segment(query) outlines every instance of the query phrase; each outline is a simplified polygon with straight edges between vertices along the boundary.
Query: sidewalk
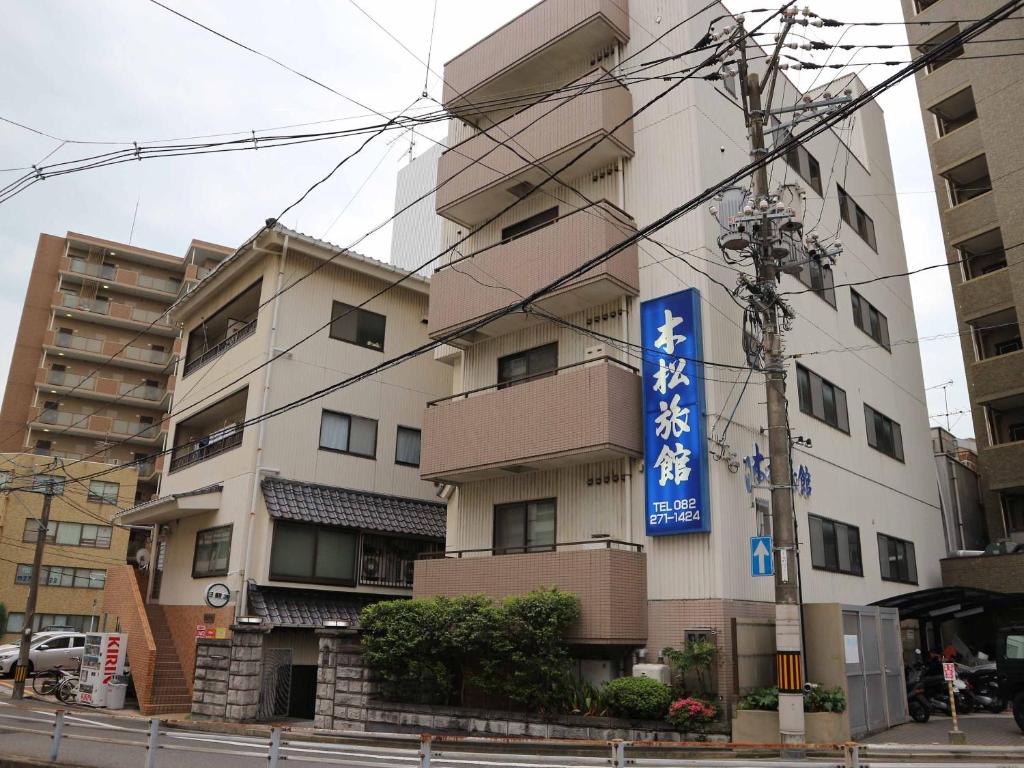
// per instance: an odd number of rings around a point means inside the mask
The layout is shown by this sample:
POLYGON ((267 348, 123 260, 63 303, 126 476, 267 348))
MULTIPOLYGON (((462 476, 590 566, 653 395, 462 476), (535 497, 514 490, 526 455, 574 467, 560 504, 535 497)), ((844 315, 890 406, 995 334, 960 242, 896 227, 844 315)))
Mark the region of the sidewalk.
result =
MULTIPOLYGON (((1024 747, 1024 733, 1017 726, 1010 711, 999 714, 989 714, 981 713, 962 716, 959 720, 960 728, 967 736, 967 744, 978 746, 1011 746, 1024 747)), ((865 744, 928 744, 945 745, 949 743, 947 734, 952 727, 952 718, 933 715, 927 723, 909 722, 878 734, 862 739, 865 744)))
MULTIPOLYGON (((28 679, 23 700, 25 705, 35 704, 63 709, 69 712, 86 713, 95 713, 100 712, 115 717, 135 718, 149 720, 150 718, 144 717, 136 707, 128 706, 122 709, 113 710, 104 708, 100 709, 76 704, 64 704, 58 701, 56 696, 41 696, 33 691, 31 687, 31 679, 28 679)), ((0 679, 0 700, 16 704, 12 699, 13 687, 13 681, 9 679, 0 679)), ((159 719, 163 721, 186 721, 190 716, 189 712, 159 715, 159 719)))

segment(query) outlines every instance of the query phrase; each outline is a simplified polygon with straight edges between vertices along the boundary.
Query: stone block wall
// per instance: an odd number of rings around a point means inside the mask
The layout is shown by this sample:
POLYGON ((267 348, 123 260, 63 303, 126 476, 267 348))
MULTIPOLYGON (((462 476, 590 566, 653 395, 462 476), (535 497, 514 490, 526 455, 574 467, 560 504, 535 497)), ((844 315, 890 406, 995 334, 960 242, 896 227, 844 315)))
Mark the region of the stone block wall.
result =
POLYGON ((271 628, 260 625, 234 625, 230 640, 203 639, 197 641, 192 706, 192 715, 198 719, 217 720, 232 722, 251 722, 258 718, 264 639, 271 628))
POLYGON ((366 730, 367 706, 378 688, 369 669, 365 667, 357 634, 351 630, 338 630, 324 629, 318 631, 319 649, 315 723, 316 728, 332 730, 366 730))
POLYGON ((225 721, 231 655, 230 640, 202 639, 196 641, 196 652, 191 712, 194 718, 225 721))

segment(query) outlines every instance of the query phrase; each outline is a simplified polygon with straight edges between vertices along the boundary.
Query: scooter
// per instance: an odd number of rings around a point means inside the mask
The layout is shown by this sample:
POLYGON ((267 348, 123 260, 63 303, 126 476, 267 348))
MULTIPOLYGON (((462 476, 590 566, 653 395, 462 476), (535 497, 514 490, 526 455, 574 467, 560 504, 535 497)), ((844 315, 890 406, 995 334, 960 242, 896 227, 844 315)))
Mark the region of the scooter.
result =
POLYGON ((1006 702, 1001 692, 997 673, 994 666, 988 666, 972 668, 958 665, 958 678, 965 682, 975 708, 994 713, 1000 713, 1006 708, 1006 702))
POLYGON ((930 719, 929 702, 925 694, 925 689, 921 681, 923 666, 919 664, 907 669, 907 698, 908 713, 915 722, 924 723, 930 719))

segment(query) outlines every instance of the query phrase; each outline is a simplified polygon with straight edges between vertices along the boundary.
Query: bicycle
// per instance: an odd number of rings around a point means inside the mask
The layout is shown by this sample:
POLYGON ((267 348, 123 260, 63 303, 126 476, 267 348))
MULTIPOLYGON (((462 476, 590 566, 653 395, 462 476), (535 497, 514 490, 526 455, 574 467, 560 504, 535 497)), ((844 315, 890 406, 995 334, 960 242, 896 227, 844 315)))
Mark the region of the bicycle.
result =
POLYGON ((80 679, 77 673, 65 672, 62 680, 56 689, 56 696, 61 703, 70 704, 77 703, 80 679))
POLYGON ((32 684, 32 688, 35 693, 39 695, 46 696, 54 694, 63 678, 62 670, 56 668, 44 672, 36 673, 33 678, 32 684))

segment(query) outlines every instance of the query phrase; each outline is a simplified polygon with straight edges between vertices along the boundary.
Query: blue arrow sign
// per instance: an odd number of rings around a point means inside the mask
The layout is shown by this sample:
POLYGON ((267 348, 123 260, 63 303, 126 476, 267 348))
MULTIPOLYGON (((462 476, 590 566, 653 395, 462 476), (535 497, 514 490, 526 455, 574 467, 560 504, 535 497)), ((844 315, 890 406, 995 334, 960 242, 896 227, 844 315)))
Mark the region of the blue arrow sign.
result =
POLYGON ((751 572, 752 576, 756 577, 761 576, 774 576, 774 571, 772 538, 769 536, 756 536, 750 538, 751 572))

